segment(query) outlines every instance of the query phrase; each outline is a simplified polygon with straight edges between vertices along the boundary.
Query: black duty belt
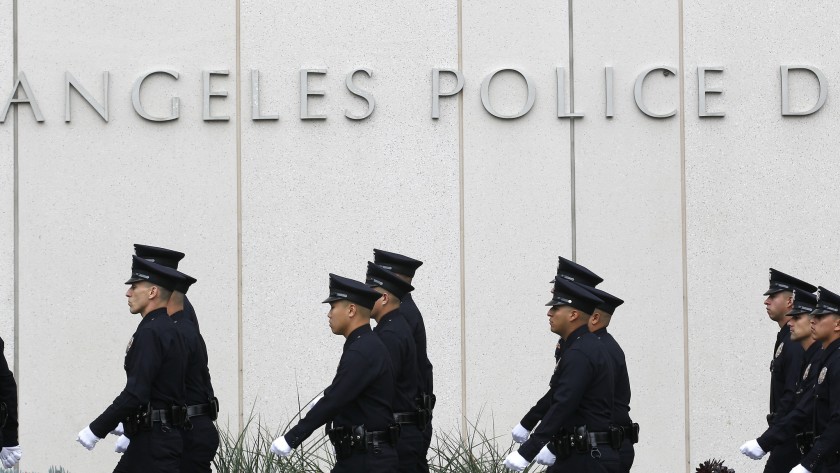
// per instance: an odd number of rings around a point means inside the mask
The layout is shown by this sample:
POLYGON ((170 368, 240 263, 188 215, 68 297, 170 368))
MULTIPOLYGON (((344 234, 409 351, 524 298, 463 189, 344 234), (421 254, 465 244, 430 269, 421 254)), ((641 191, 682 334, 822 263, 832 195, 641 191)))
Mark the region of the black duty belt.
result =
POLYGON ((159 422, 165 424, 171 424, 173 421, 173 417, 170 410, 161 409, 159 410, 151 410, 151 422, 159 422))
POLYGON ((404 425, 418 425, 419 417, 417 412, 403 412, 399 413, 394 413, 394 420, 397 424, 404 425))
POLYGON ((186 408, 186 417, 189 418, 205 415, 212 416, 217 413, 215 404, 206 403, 208 404, 191 405, 186 408))
POLYGON ((611 444, 611 436, 610 432, 588 432, 590 437, 590 441, 593 440, 599 445, 606 444, 611 444))

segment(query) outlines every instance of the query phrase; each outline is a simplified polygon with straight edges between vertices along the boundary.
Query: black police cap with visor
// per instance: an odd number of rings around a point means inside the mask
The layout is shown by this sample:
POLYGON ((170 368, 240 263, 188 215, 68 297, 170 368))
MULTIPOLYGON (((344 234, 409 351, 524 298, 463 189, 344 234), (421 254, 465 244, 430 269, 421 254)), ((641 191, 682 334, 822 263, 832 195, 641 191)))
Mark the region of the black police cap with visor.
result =
POLYGON ((132 258, 131 276, 124 284, 133 284, 139 282, 147 282, 151 284, 159 286, 170 291, 174 291, 181 284, 185 283, 186 279, 185 275, 169 267, 158 264, 144 259, 135 255, 132 258))
POLYGON ((603 282, 602 278, 587 268, 577 263, 560 256, 559 255, 557 271, 555 278, 549 283, 555 283, 557 279, 565 279, 585 286, 594 287, 603 282))
POLYGON ((414 290, 413 286, 402 279, 395 273, 384 268, 372 262, 368 262, 366 277, 366 284, 371 287, 380 287, 392 294, 398 299, 402 299, 410 292, 414 290))
POLYGON ((403 255, 378 249, 374 249, 374 263, 379 266, 398 274, 410 277, 414 277, 416 271, 424 262, 403 255))
POLYGON ((791 310, 788 314, 788 316, 797 316, 811 313, 816 309, 817 301, 817 295, 798 288, 793 290, 793 305, 791 310))
POLYGON ((772 268, 769 269, 769 289, 763 294, 767 296, 785 291, 789 291, 791 292, 795 289, 800 289, 806 292, 815 292, 817 287, 799 279, 772 268))
POLYGON ((603 300, 605 302, 598 306, 597 309, 611 315, 615 312, 616 308, 623 304, 623 300, 603 290, 592 287, 585 287, 586 290, 595 296, 603 300))
POLYGON ((379 292, 375 291, 362 282, 357 281, 330 273, 329 276, 329 297, 322 302, 327 303, 342 300, 346 300, 357 304, 368 309, 372 309, 377 300, 382 296, 379 292))
POLYGON ((185 255, 184 253, 164 248, 139 244, 134 244, 135 254, 140 257, 154 263, 169 267, 176 270, 180 261, 185 255))
POLYGON ((557 278, 554 284, 553 299, 547 303, 546 306, 570 306, 590 315, 598 308, 606 302, 592 293, 586 287, 574 282, 561 278, 557 278))
POLYGON ((840 315, 840 295, 837 294, 819 285, 816 297, 817 297, 817 302, 815 310, 811 314, 816 317, 819 317, 824 315, 833 314, 840 315))

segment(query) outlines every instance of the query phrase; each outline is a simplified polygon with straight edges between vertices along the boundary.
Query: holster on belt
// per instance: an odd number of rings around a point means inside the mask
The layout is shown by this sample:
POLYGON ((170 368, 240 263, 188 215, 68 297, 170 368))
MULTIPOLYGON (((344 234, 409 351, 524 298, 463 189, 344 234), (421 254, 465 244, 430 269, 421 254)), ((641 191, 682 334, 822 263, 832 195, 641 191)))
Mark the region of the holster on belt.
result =
POLYGON ((639 436, 640 428, 638 423, 633 423, 629 426, 622 427, 625 439, 629 439, 633 445, 639 442, 639 436))
POLYGON ((624 436, 624 428, 617 426, 609 426, 609 443, 612 448, 616 450, 620 449, 625 437, 624 436))
POLYGON ((218 397, 213 397, 210 399, 210 403, 213 407, 213 408, 210 415, 209 416, 212 421, 216 421, 218 417, 219 407, 219 402, 217 398, 218 397))
POLYGON ((398 441, 401 434, 401 426, 397 423, 389 425, 387 430, 391 445, 396 446, 398 441))
POLYGON ((570 436, 571 446, 575 452, 580 453, 587 453, 590 449, 590 439, 588 430, 586 426, 583 426, 575 428, 570 436))
POLYGON ((421 393, 415 400, 417 406, 418 422, 418 427, 421 431, 425 430, 428 425, 431 421, 433 416, 433 409, 436 402, 436 397, 425 393, 421 393))
POLYGON ((6 403, 4 402, 0 402, 0 428, 5 428, 8 417, 8 408, 6 403))
POLYGON ((556 458, 558 460, 563 460, 571 456, 572 451, 571 442, 571 436, 562 431, 560 435, 555 437, 552 441, 555 452, 556 458))
POLYGON ((346 427, 336 427, 328 430, 327 433, 329 439, 335 449, 337 459, 343 459, 352 455, 353 449, 351 440, 350 429, 346 427))
POLYGON ((125 434, 130 437, 140 431, 150 431, 152 428, 151 409, 150 403, 137 408, 135 412, 130 415, 123 420, 125 434))
POLYGON ((798 450, 804 455, 809 453, 814 444, 814 432, 805 432, 796 434, 795 439, 798 450))

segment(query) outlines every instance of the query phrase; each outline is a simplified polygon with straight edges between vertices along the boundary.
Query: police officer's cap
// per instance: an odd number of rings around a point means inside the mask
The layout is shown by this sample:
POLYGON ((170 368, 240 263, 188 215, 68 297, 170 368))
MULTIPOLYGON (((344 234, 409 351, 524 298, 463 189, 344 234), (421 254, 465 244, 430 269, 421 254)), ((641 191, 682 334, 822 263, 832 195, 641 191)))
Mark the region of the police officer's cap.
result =
POLYGON ((179 272, 183 277, 178 283, 175 289, 179 293, 186 294, 191 285, 198 281, 196 279, 188 275, 179 272))
POLYGON ((554 284, 553 299, 545 305, 550 306, 563 306, 567 305, 580 310, 587 314, 591 314, 600 306, 606 302, 592 293, 586 287, 574 282, 561 278, 557 278, 554 284))
POLYGON ((586 287, 586 290, 605 302, 596 308, 611 315, 612 315, 618 306, 622 305, 625 301, 603 290, 592 287, 586 287))
POLYGON ((774 294, 785 291, 792 291, 797 288, 807 292, 814 292, 818 289, 810 284, 780 271, 770 268, 769 284, 769 288, 764 294, 765 296, 774 294))
POLYGON ((151 284, 159 286, 170 291, 174 291, 179 285, 184 283, 186 276, 171 268, 152 262, 146 260, 133 254, 132 259, 132 270, 131 277, 127 280, 125 284, 132 284, 145 281, 151 284))
POLYGON ((164 248, 138 244, 134 244, 135 254, 140 257, 149 261, 175 269, 177 269, 180 260, 184 258, 184 253, 164 248))
POLYGON ((563 257, 559 255, 558 262, 557 272, 554 280, 549 282, 554 283, 558 278, 562 278, 571 281, 590 287, 595 287, 604 280, 587 268, 563 257))
POLYGON ((402 279, 395 273, 384 268, 372 262, 368 262, 366 277, 366 284, 371 287, 380 287, 394 295, 398 299, 403 299, 405 295, 414 290, 413 286, 402 279))
POLYGON ((406 256, 378 249, 374 249, 374 263, 386 269, 398 274, 410 277, 414 277, 416 271, 424 262, 406 256))
POLYGON ((788 315, 793 316, 812 313, 816 309, 817 301, 816 295, 810 292, 798 288, 793 291, 794 296, 793 307, 788 315))
POLYGON ((372 309, 375 303, 382 295, 361 282, 329 273, 329 285, 330 293, 328 298, 322 302, 327 303, 340 300, 347 300, 357 304, 368 309, 372 309))
POLYGON ((817 302, 815 310, 811 314, 817 316, 832 314, 836 314, 840 315, 840 295, 836 294, 821 286, 819 286, 816 297, 817 297, 817 302))

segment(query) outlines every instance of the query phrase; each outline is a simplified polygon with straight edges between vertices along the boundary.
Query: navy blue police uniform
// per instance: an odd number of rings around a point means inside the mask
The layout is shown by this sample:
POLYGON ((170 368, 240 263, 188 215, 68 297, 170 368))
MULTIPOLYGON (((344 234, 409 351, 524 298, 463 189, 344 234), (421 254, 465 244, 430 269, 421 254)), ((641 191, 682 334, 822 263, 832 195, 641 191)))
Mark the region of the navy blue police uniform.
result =
MULTIPOLYGON (((790 339, 790 328, 785 324, 778 333, 774 347, 773 357, 770 364, 771 380, 771 387, 769 407, 770 411, 767 417, 769 427, 793 410, 797 383, 804 355, 804 351, 799 343, 792 343, 790 339)), ((794 441, 789 441, 776 446, 771 452, 764 469, 764 473, 788 473, 800 461, 801 455, 794 441)), ((774 269, 770 267, 770 276, 769 289, 763 294, 767 296, 785 291, 793 292, 796 288, 806 292, 814 292, 818 288, 808 283, 774 269)))
MULTIPOLYGON (((98 438, 103 438, 122 421, 131 443, 114 470, 115 473, 177 473, 180 468, 180 459, 183 449, 177 408, 185 405, 184 379, 186 364, 186 353, 182 342, 165 308, 159 308, 148 313, 141 320, 127 347, 124 364, 127 380, 125 388, 102 414, 90 424, 89 428, 98 438)), ((179 277, 178 273, 170 269, 134 256, 131 277, 126 284, 144 281, 172 290, 179 277)))
MULTIPOLYGON (((165 248, 139 244, 134 244, 135 252, 136 255, 148 261, 152 262, 177 270, 179 262, 184 258, 185 254, 181 252, 176 251, 165 248)), ((195 311, 189 299, 185 296, 184 299, 184 317, 192 322, 198 329, 199 325, 195 311)))
MULTIPOLYGON (((433 435, 432 420, 433 409, 436 402, 436 397, 434 393, 433 366, 428 356, 427 347, 427 337, 424 319, 413 298, 412 293, 408 293, 401 301, 400 311, 411 329, 415 341, 417 356, 417 362, 420 378, 420 394, 418 398, 418 408, 426 411, 423 415, 429 418, 424 431, 425 442, 422 468, 424 472, 429 472, 427 457, 433 435)), ((374 263, 397 274, 411 278, 415 276, 417 270, 424 262, 399 254, 378 249, 374 249, 374 263)))
MULTIPOLYGON (((411 329, 402 314, 399 307, 380 316, 374 331, 384 343, 390 355, 395 379, 395 393, 393 405, 395 423, 400 424, 400 437, 397 446, 399 465, 398 471, 407 473, 422 472, 426 454, 424 432, 426 419, 422 416, 426 413, 417 410, 416 399, 419 393, 420 378, 417 363, 416 346, 411 329)), ((369 286, 385 290, 398 300, 402 300, 414 288, 396 274, 368 261, 366 282, 369 286)))
MULTIPOLYGON (((550 471, 585 473, 616 473, 619 467, 618 442, 610 433, 615 389, 613 362, 603 344, 595 334, 589 332, 587 325, 583 325, 571 332, 564 342, 551 404, 548 410, 528 440, 521 445, 517 452, 526 460, 531 462, 544 446, 552 441, 556 460, 550 471)), ((580 285, 557 277, 555 284, 553 298, 547 306, 569 305, 589 315, 604 302, 580 285)))
MULTIPOLYGON (((393 420, 394 377, 388 351, 383 342, 373 332, 369 323, 356 329, 347 336, 336 374, 330 386, 325 389, 323 398, 313 406, 303 419, 283 436, 289 447, 296 448, 320 426, 327 424, 327 433, 336 450, 336 462, 332 473, 390 473, 397 470, 398 459, 395 446, 399 431, 393 420)), ((324 302, 347 300, 369 309, 382 295, 360 282, 330 274, 330 295, 324 302)))
POLYGON ((4 447, 13 447, 19 445, 18 434, 18 409, 17 386, 14 376, 8 365, 4 352, 5 343, 0 337, 0 444, 4 447))

